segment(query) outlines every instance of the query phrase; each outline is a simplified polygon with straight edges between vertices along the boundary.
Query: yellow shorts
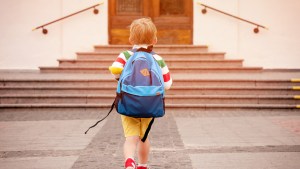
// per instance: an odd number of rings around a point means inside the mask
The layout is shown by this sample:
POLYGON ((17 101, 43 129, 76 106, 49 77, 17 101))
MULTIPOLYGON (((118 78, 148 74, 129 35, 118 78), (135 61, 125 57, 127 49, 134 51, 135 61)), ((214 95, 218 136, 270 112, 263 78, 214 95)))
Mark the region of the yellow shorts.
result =
POLYGON ((122 124, 123 128, 125 137, 134 136, 140 136, 138 137, 143 138, 145 132, 148 127, 149 124, 152 119, 153 118, 135 118, 122 115, 121 114, 122 124))

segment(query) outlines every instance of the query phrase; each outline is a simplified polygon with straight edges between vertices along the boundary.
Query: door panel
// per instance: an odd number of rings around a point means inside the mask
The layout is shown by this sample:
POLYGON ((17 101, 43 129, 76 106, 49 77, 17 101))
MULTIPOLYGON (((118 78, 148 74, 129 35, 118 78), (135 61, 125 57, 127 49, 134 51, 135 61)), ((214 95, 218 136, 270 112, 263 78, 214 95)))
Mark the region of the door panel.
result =
POLYGON ((143 17, 151 17, 156 26, 158 30, 158 44, 192 44, 193 24, 193 15, 192 0, 109 0, 109 44, 128 44, 129 32, 129 26, 133 20, 143 17))

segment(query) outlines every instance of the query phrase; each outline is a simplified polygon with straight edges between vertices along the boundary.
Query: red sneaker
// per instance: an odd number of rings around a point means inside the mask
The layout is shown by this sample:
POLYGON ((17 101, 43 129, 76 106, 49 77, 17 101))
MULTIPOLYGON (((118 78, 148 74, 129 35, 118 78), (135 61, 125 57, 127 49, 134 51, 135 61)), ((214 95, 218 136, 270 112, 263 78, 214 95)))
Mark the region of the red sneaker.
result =
POLYGON ((137 169, 135 161, 131 158, 128 158, 125 163, 125 169, 137 169))

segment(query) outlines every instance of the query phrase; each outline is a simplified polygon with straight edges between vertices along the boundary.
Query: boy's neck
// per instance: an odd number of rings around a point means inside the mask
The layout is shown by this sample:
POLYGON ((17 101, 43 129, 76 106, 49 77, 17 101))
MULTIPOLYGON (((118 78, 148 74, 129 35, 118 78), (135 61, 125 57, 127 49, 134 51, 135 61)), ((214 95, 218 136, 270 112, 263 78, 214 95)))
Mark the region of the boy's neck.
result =
POLYGON ((153 45, 134 45, 133 48, 133 50, 137 51, 141 51, 151 53, 153 49, 153 45))

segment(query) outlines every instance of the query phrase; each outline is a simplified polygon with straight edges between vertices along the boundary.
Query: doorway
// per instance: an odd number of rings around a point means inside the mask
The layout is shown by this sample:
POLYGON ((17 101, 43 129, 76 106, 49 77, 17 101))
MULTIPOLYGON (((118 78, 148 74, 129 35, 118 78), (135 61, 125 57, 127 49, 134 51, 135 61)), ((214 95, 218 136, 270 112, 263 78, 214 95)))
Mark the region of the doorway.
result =
POLYGON ((109 44, 129 44, 128 40, 129 36, 129 27, 132 21, 139 18, 146 17, 150 17, 156 26, 158 31, 157 33, 158 39, 158 44, 192 44, 193 32, 193 0, 109 0, 109 44))

